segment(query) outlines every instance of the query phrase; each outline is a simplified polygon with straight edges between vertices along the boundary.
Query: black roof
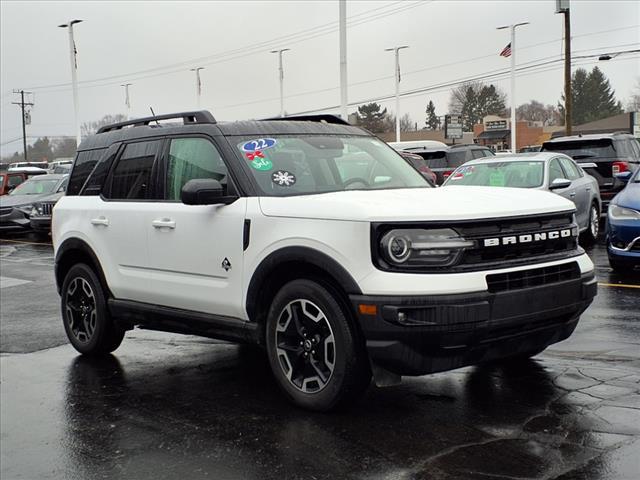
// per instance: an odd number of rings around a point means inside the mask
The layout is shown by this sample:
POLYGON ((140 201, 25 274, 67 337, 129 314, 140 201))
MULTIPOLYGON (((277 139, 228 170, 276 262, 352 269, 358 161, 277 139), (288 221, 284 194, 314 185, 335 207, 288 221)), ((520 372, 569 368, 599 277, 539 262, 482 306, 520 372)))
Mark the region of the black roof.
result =
POLYGON ((350 125, 338 118, 328 115, 262 120, 255 120, 231 122, 217 122, 208 111, 200 112, 189 112, 138 119, 102 127, 97 134, 87 136, 80 145, 79 151, 106 148, 116 142, 178 134, 193 133, 204 133, 214 136, 255 136, 287 134, 293 135, 308 134, 373 136, 364 129, 350 125), (168 123, 156 124, 152 122, 167 119, 183 119, 184 123, 168 123))

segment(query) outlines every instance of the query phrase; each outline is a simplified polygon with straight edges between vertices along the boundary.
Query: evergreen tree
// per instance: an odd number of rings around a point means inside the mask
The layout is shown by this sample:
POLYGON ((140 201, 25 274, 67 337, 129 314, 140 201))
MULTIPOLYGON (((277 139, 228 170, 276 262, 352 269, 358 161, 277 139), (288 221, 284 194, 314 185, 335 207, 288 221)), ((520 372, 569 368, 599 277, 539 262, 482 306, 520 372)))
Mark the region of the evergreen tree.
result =
POLYGON ((381 110, 381 106, 374 102, 358 107, 357 112, 358 125, 368 130, 373 133, 381 133, 385 131, 385 118, 387 114, 387 109, 381 110))
MULTIPOLYGON (((572 125, 578 125, 612 116, 623 112, 621 103, 615 99, 615 93, 608 80, 596 65, 590 73, 581 68, 576 70, 572 76, 571 84, 572 92, 572 125)), ((558 109, 563 120, 565 116, 565 99, 563 94, 561 100, 558 104, 558 109)))
POLYGON ((441 127, 441 122, 440 118, 436 115, 434 102, 430 100, 426 108, 425 113, 427 114, 426 119, 426 127, 431 130, 437 130, 441 127))
POLYGON ((468 82, 454 89, 451 94, 449 105, 449 113, 462 115, 463 127, 465 131, 472 131, 474 125, 481 122, 483 118, 488 115, 500 115, 504 113, 506 95, 493 85, 487 85, 478 81, 476 82, 468 82))

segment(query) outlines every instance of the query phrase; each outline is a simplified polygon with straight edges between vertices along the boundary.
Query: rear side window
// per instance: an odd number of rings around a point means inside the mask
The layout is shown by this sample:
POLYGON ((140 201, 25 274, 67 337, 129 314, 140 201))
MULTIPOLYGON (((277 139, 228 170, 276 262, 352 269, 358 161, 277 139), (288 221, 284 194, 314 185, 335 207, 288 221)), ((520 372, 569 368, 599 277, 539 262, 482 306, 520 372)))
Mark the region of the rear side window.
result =
POLYGON ((452 151, 448 152, 448 166, 452 168, 456 168, 461 165, 468 161, 467 155, 469 152, 467 149, 466 151, 462 150, 463 151, 452 151))
POLYGON ((480 149, 476 149, 478 150, 471 150, 473 159, 482 158, 484 158, 485 155, 484 150, 480 149))
POLYGON ((66 195, 78 195, 82 187, 97 163, 106 149, 98 149, 79 152, 75 161, 71 174, 66 195))
POLYGON ((202 138, 182 138, 171 140, 167 169, 166 200, 180 200, 182 187, 191 179, 214 179, 226 185, 228 171, 219 152, 211 142, 202 138))
POLYGON ((435 151, 433 152, 415 152, 418 154, 425 160, 429 168, 447 168, 446 151, 435 151))
POLYGON ((8 179, 8 183, 9 187, 14 187, 20 184, 24 181, 23 177, 19 175, 10 175, 8 179))
POLYGON ((560 158, 560 161, 565 172, 566 172, 568 180, 575 180, 583 176, 578 167, 574 163, 574 162, 567 158, 560 158))
POLYGON ((106 198, 120 200, 142 200, 150 198, 152 187, 152 178, 151 173, 157 156, 160 149, 161 139, 152 141, 133 143, 126 145, 111 174, 110 181, 109 179, 106 198))

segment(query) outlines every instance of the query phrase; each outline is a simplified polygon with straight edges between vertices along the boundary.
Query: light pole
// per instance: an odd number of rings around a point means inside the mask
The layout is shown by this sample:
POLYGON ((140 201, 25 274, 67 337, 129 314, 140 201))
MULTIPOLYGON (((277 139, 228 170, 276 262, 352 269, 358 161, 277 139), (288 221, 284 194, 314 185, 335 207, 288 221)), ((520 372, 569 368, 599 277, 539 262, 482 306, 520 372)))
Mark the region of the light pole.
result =
POLYGON ((77 72, 77 58, 76 60, 77 51, 75 45, 73 30, 73 25, 74 25, 83 21, 75 18, 75 20, 71 20, 66 24, 57 25, 61 28, 68 28, 69 39, 70 57, 72 80, 72 85, 76 134, 77 146, 79 146, 81 141, 81 131, 79 121, 79 102, 78 95, 77 72))
POLYGON ((400 142, 400 112, 399 91, 400 75, 399 52, 401 49, 410 48, 405 45, 403 46, 393 47, 385 49, 385 51, 395 51, 395 92, 396 114, 396 142, 400 142))
POLYGON ((340 87, 341 109, 341 115, 343 120, 348 122, 348 109, 347 105, 348 101, 347 96, 347 47, 346 24, 346 0, 339 0, 339 26, 340 60, 340 87))
POLYGON ((200 70, 204 70, 204 67, 196 67, 189 70, 195 72, 196 76, 196 102, 197 108, 199 111, 201 104, 201 95, 202 87, 200 75, 200 70))
POLYGON ((283 48, 285 49, 273 50, 269 53, 277 53, 279 60, 278 66, 279 70, 279 77, 280 99, 280 117, 284 117, 284 111, 283 88, 283 81, 284 77, 282 57, 283 52, 291 50, 288 48, 283 48))
POLYGON ((131 116, 130 114, 131 106, 129 90, 129 86, 133 85, 131 84, 133 83, 126 83, 120 85, 125 88, 125 104, 127 108, 127 120, 130 120, 131 116))
POLYGON ((515 31, 516 27, 528 24, 530 22, 520 22, 522 23, 513 24, 505 26, 497 27, 497 30, 506 29, 510 29, 510 34, 511 38, 510 47, 511 52, 510 55, 510 78, 511 102, 510 117, 511 143, 510 147, 513 154, 517 152, 516 137, 516 120, 515 77, 515 60, 516 48, 515 31))

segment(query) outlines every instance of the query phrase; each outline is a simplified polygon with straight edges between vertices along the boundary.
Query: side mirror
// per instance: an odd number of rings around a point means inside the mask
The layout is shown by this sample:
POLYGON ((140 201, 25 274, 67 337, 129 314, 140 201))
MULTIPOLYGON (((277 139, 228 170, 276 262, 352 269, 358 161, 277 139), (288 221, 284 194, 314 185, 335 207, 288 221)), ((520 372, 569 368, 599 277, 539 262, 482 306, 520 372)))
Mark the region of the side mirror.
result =
POLYGON ((627 183, 630 179, 633 173, 634 172, 629 171, 625 171, 623 172, 617 173, 613 176, 617 179, 625 183, 627 183))
POLYGON ((218 180, 210 179, 194 179, 187 182, 183 187, 181 191, 181 202, 187 205, 198 205, 229 204, 237 200, 238 196, 225 196, 223 187, 218 180))
POLYGON ((563 178, 557 178, 552 181, 552 182, 549 187, 549 190, 553 190, 566 188, 570 187, 572 182, 570 180, 563 178))

